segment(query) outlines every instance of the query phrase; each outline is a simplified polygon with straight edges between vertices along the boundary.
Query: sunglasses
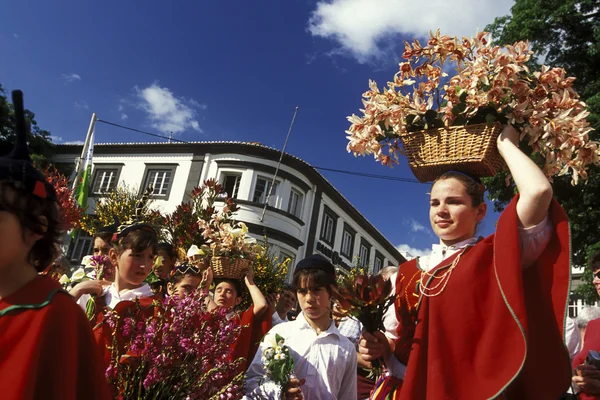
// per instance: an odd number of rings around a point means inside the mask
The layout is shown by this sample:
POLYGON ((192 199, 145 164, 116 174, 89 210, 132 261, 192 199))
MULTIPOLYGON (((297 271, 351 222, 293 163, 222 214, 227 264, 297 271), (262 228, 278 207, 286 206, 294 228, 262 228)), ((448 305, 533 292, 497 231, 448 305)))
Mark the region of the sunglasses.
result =
POLYGON ((599 271, 595 273, 594 272, 593 277, 600 279, 600 271, 599 271))

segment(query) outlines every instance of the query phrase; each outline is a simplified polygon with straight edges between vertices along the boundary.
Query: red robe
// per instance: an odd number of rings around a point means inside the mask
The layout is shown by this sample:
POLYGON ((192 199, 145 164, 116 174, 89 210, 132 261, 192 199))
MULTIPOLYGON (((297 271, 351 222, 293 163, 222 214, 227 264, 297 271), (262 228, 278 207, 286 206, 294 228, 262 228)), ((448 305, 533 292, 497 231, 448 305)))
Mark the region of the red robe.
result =
POLYGON ((67 293, 62 290, 59 284, 47 276, 38 276, 15 293, 0 300, 0 397, 5 400, 52 399, 107 399, 111 398, 89 323, 83 311, 67 293))
POLYGON ((271 314, 265 312, 261 317, 255 317, 252 305, 246 311, 242 312, 240 316, 242 329, 239 337, 233 345, 232 354, 232 359, 243 357, 245 360, 240 367, 239 372, 245 372, 252 361, 258 349, 260 342, 264 336, 272 328, 272 321, 271 314))
MULTIPOLYGON (((573 367, 574 369, 578 366, 585 363, 586 357, 589 350, 593 350, 600 351, 600 319, 596 319, 589 322, 586 328, 584 340, 584 346, 582 350, 574 357, 573 362, 573 367)), ((582 400, 600 400, 600 395, 590 395, 581 393, 579 399, 582 400)))
MULTIPOLYGON (((525 269, 521 267, 516 208, 516 196, 499 218, 496 233, 464 251, 442 294, 434 297, 419 296, 417 284, 423 284, 415 259, 400 266, 396 287, 398 295, 397 302, 398 331, 399 337, 395 350, 398 359, 408 366, 398 399, 486 399, 501 396, 512 399, 556 399, 568 388, 571 373, 568 353, 564 344, 564 324, 570 284, 570 249, 568 220, 562 208, 554 200, 548 213, 554 225, 554 233, 546 249, 534 264, 525 269)), ((445 272, 458 254, 444 261, 430 272, 438 276, 445 272)))

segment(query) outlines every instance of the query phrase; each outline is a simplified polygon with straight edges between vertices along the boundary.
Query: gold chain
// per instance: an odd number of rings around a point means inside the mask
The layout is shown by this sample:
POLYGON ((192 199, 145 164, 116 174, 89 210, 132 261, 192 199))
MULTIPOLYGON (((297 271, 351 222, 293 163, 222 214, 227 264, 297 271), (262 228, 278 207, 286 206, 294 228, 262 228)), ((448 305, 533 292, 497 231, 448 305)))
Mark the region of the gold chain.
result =
POLYGON ((446 286, 455 267, 457 266, 461 256, 464 252, 464 249, 454 260, 450 266, 443 274, 439 275, 435 275, 435 270, 431 273, 427 271, 422 271, 421 276, 421 283, 419 286, 419 290, 422 295, 428 297, 434 297, 440 295, 444 290, 446 286), (430 287, 426 286, 432 278, 436 284, 430 287), (439 281, 435 281, 436 279, 439 281))

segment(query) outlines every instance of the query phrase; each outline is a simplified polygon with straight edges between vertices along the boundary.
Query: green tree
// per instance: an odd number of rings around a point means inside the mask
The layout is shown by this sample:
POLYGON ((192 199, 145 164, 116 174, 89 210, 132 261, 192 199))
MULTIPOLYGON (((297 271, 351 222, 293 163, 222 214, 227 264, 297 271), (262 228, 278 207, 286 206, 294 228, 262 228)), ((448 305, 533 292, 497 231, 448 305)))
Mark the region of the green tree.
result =
MULTIPOLYGON (((516 0, 510 15, 497 18, 485 29, 492 33, 495 42, 499 44, 511 44, 520 40, 529 40, 532 48, 538 56, 532 66, 538 66, 542 63, 550 66, 563 67, 569 75, 578 78, 573 85, 587 104, 591 113, 588 120, 594 129, 590 134, 590 139, 598 141, 600 128, 600 64, 600 15, 597 0, 516 0)), ((589 247, 600 241, 600 167, 594 166, 588 172, 588 181, 574 187, 570 184, 571 176, 556 177, 553 182, 554 194, 567 213, 571 224, 573 260, 574 265, 584 266, 589 247)), ((494 202, 495 211, 501 211, 515 193, 514 185, 505 186, 506 172, 495 177, 486 179, 490 199, 494 202)), ((582 287, 584 298, 590 299, 596 296, 589 274, 583 278, 589 282, 582 287)))
MULTIPOLYGON (((25 113, 25 117, 31 128, 28 140, 32 160, 43 169, 50 164, 49 160, 54 153, 55 146, 52 142, 50 132, 39 127, 35 118, 35 114, 26 108, 25 113)), ((0 83, 0 154, 5 155, 12 149, 15 138, 14 127, 14 107, 7 97, 7 93, 0 83)))

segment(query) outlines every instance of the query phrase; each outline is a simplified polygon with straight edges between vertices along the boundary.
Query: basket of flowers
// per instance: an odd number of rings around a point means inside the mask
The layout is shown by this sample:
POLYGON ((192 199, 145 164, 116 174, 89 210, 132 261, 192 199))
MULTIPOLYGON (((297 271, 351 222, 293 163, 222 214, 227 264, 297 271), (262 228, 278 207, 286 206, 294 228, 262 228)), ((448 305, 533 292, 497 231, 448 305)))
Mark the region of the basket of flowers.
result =
POLYGON ((504 46, 492 46, 485 31, 472 38, 454 38, 440 34, 439 30, 431 35, 425 47, 416 39, 411 43, 405 42, 404 59, 392 81, 381 92, 374 81, 369 81, 369 90, 363 94, 363 116, 351 115, 348 119, 350 123, 347 150, 355 155, 372 154, 377 161, 390 166, 397 164, 400 155, 405 155, 412 171, 421 182, 430 181, 448 170, 456 170, 480 177, 493 175, 505 165, 496 148, 496 140, 504 124, 511 124, 521 132, 521 142, 525 142, 542 162, 543 171, 549 177, 559 174, 572 173, 572 184, 577 183, 579 177, 586 179, 586 169, 590 164, 599 162, 600 152, 596 143, 590 141, 587 134, 592 130, 585 118, 589 113, 572 86, 575 77, 567 77, 563 69, 543 66, 539 71, 531 71, 527 65, 533 53, 523 41, 504 46), (456 73, 451 77, 445 72, 454 65, 456 73))
POLYGON ((260 247, 255 239, 249 236, 247 226, 241 222, 236 222, 232 223, 223 223, 219 225, 218 229, 210 235, 211 265, 213 272, 215 278, 221 278, 242 279, 248 269, 252 264, 256 252, 260 250, 260 247))

